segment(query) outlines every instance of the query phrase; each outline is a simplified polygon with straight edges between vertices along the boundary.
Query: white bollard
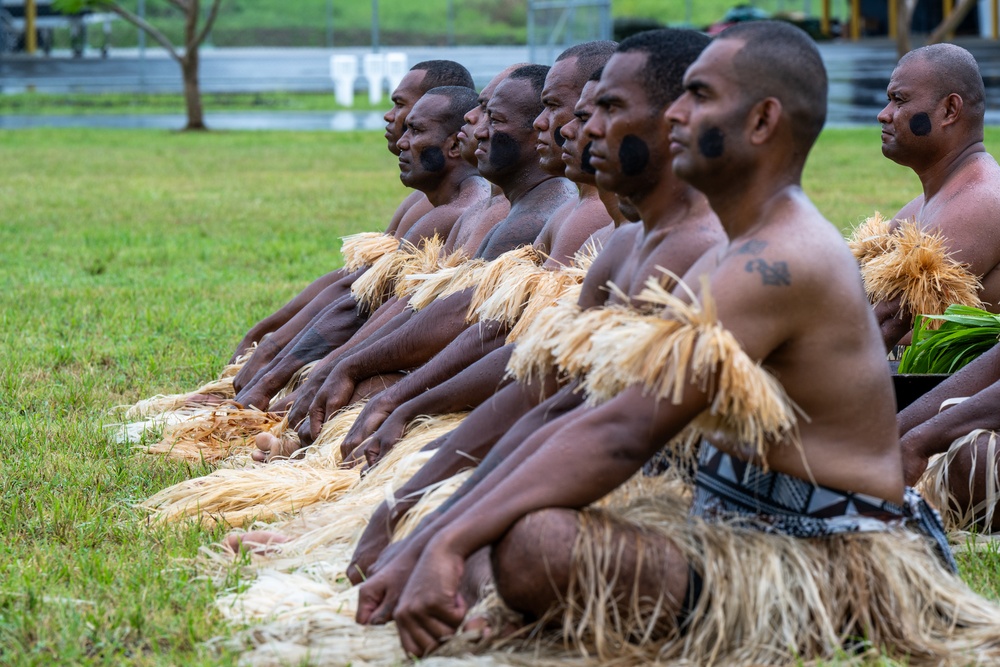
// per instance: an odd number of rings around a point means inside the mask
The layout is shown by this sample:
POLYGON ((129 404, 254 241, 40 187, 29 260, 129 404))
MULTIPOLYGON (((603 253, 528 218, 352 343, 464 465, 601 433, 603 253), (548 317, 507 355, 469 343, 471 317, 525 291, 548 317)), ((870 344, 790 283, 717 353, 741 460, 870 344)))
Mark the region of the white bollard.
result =
POLYGON ((369 100, 372 105, 376 105, 381 104, 383 97, 383 80, 385 76, 385 59, 383 54, 374 53, 364 54, 363 61, 363 73, 368 82, 369 100))
POLYGON ((351 107, 354 101, 354 84, 358 71, 357 57, 350 55, 333 55, 330 61, 331 76, 334 83, 336 101, 342 106, 351 107))
POLYGON ((402 52, 390 52, 385 55, 385 75, 388 81, 388 88, 390 92, 397 88, 408 71, 408 62, 407 55, 402 52))

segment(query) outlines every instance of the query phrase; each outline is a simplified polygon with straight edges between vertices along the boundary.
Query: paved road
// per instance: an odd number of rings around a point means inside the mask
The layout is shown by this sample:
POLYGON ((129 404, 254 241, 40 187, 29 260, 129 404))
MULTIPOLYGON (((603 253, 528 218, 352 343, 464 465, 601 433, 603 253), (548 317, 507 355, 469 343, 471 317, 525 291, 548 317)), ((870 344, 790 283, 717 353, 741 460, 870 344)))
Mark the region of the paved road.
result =
MULTIPOLYGON (((108 59, 94 57, 75 59, 61 53, 49 58, 5 55, 0 60, 0 92, 19 92, 31 88, 42 92, 181 91, 179 67, 160 50, 149 49, 142 59, 135 49, 113 51, 108 59)), ((333 54, 365 54, 364 48, 325 49, 206 49, 202 51, 201 85, 205 92, 262 91, 332 91, 328 65, 333 54)), ((893 45, 886 40, 869 40, 859 43, 831 43, 819 45, 830 76, 830 125, 874 123, 874 116, 883 104, 885 87, 896 59, 893 45)), ((402 47, 410 63, 437 58, 455 59, 466 65, 479 85, 484 85, 496 72, 511 63, 529 61, 528 47, 402 47)), ((355 115, 351 122, 342 116, 281 113, 277 114, 223 114, 225 122, 216 127, 283 127, 293 123, 344 129, 365 126, 371 114, 355 115)), ((986 40, 972 39, 959 42, 978 57, 987 85, 989 101, 988 123, 1000 125, 1000 44, 986 40)), ((21 123, 44 122, 37 119, 17 120, 9 116, 0 121, 0 127, 13 127, 21 123)), ((556 53, 535 52, 535 61, 550 62, 556 53)), ((113 119, 96 122, 113 124, 113 119)), ((83 122, 71 119, 63 122, 83 122)))

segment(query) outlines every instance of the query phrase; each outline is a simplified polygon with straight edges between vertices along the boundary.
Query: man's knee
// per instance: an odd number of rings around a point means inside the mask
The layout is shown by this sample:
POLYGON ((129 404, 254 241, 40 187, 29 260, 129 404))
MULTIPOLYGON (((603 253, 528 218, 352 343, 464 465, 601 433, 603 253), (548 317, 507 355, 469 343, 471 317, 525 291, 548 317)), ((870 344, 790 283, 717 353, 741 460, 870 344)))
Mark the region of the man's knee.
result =
POLYGON ((948 466, 949 485, 954 509, 962 513, 973 508, 979 508, 974 513, 977 525, 981 528, 995 531, 1000 529, 1000 512, 990 510, 995 503, 1000 484, 998 477, 998 465, 1000 465, 1000 440, 995 433, 985 432, 976 439, 959 450, 948 466))
POLYGON ((564 595, 568 587, 573 548, 578 530, 577 513, 571 510, 546 509, 531 514, 519 520, 492 549, 491 558, 494 577, 498 592, 507 605, 520 612, 536 617, 542 616, 564 595))

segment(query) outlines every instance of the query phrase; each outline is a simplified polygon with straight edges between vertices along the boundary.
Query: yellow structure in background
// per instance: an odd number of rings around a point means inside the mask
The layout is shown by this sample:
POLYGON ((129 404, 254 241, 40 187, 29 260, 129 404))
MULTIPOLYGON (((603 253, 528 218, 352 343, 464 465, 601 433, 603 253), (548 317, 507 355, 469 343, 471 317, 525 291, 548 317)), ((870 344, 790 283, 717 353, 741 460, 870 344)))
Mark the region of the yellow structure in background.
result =
MULTIPOLYGON (((850 38, 856 42, 860 37, 860 27, 861 21, 860 0, 850 0, 850 38)), ((887 0, 888 6, 888 30, 890 38, 896 38, 898 29, 898 15, 897 0, 887 0)), ((991 0, 991 36, 995 41, 1000 35, 1000 19, 998 15, 1000 8, 1000 0, 991 0)), ((831 6, 830 0, 823 0, 822 5, 821 29, 824 34, 829 34, 831 6)), ((954 11, 954 0, 942 0, 943 16, 947 17, 954 11)), ((948 36, 949 39, 954 38, 953 34, 948 36)))
POLYGON ((37 49, 37 42, 36 19, 37 13, 36 0, 26 0, 25 7, 25 48, 27 53, 34 54, 37 49))

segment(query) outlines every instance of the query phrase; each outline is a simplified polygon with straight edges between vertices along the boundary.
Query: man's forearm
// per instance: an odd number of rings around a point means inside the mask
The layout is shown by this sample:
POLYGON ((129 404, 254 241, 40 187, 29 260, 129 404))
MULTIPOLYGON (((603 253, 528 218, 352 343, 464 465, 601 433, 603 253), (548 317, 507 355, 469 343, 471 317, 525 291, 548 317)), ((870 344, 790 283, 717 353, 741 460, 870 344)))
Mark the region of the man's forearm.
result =
POLYGON ((507 363, 513 346, 503 345, 504 332, 499 331, 488 339, 482 338, 487 329, 470 327, 430 361, 384 392, 382 399, 385 408, 401 410, 411 418, 423 414, 440 414, 474 409, 508 383, 504 378, 507 363))
POLYGON ((382 374, 411 369, 427 362, 466 329, 465 314, 469 296, 464 293, 434 303, 422 310, 412 314, 404 324, 388 334, 369 341, 341 360, 339 367, 345 375, 353 379, 362 379, 382 374), (460 307, 463 300, 466 308, 460 307), (457 296, 461 300, 453 301, 457 296))

